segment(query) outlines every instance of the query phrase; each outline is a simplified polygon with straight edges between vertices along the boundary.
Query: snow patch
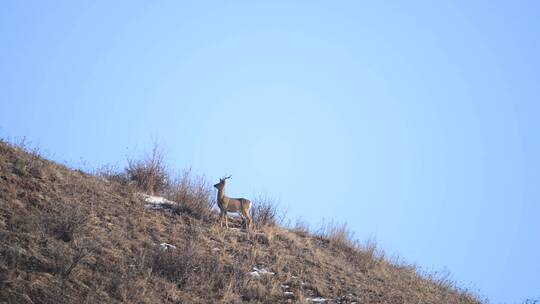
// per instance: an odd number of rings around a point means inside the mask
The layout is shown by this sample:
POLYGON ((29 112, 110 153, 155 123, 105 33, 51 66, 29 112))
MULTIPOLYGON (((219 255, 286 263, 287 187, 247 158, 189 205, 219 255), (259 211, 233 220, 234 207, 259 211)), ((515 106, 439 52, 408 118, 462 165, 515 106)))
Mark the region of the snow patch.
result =
POLYGON ((165 250, 170 249, 176 249, 176 246, 175 246, 171 244, 165 243, 161 243, 160 245, 161 249, 165 250))
POLYGON ((153 210, 169 210, 171 205, 173 205, 177 203, 166 199, 162 197, 149 195, 144 193, 137 193, 144 199, 145 203, 145 207, 146 207, 153 210))
POLYGON ((328 300, 324 298, 316 297, 318 298, 307 298, 307 300, 312 302, 315 303, 324 303, 328 300))
POLYGON ((272 272, 271 272, 264 268, 253 267, 253 271, 252 272, 248 272, 247 274, 254 277, 259 277, 263 275, 273 275, 276 273, 272 272))

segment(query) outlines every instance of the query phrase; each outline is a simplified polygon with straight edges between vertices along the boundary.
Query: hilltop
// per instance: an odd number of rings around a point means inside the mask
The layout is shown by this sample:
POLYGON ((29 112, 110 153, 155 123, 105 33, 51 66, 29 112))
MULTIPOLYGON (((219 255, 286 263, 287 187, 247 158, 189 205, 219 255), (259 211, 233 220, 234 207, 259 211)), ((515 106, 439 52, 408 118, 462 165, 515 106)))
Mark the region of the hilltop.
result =
MULTIPOLYGON (((481 303, 476 297, 445 280, 419 274, 415 267, 390 262, 372 246, 362 246, 350 238, 343 226, 330 226, 322 233, 315 234, 301 226, 285 227, 276 223, 271 205, 265 203, 256 210, 257 230, 246 234, 238 220, 233 220, 231 229, 221 228, 211 197, 212 190, 204 180, 191 177, 187 174, 176 180, 146 179, 142 168, 160 169, 158 162, 145 167, 132 162, 129 173, 105 172, 97 175, 75 170, 0 140, 0 303, 309 303, 481 303)), ((157 170, 157 176, 167 173, 157 170)))

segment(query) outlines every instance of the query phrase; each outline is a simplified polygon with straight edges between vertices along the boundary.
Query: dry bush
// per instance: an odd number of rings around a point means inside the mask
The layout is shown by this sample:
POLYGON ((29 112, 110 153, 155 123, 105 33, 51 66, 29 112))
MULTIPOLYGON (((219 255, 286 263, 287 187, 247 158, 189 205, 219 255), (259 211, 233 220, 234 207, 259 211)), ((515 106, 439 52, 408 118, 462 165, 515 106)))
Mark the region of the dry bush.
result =
POLYGON ((15 139, 11 141, 1 141, 11 147, 23 152, 27 152, 27 157, 16 158, 13 164, 14 173, 24 176, 30 176, 38 178, 43 178, 43 171, 47 163, 41 159, 40 149, 31 142, 26 139, 26 137, 19 139, 15 139))
POLYGON ((272 293, 272 289, 270 288, 272 284, 270 278, 266 277, 266 278, 255 279, 251 280, 247 280, 243 287, 241 291, 242 295, 242 300, 246 302, 250 302, 255 301, 258 303, 276 303, 272 298, 273 297, 272 293))
POLYGON ((341 224, 331 221, 326 223, 323 219, 321 226, 315 235, 323 238, 329 240, 333 244, 342 247, 347 247, 355 249, 359 248, 358 241, 354 237, 354 233, 348 228, 346 223, 341 224))
MULTIPOLYGON (((12 283, 18 280, 16 273, 23 271, 34 273, 38 275, 43 274, 47 274, 44 281, 35 280, 30 288, 25 288, 26 299, 30 299, 32 303, 71 303, 75 301, 69 299, 70 294, 65 287, 69 280, 75 281, 80 280, 80 275, 78 270, 83 267, 82 265, 88 261, 88 257, 94 252, 96 245, 91 241, 84 240, 80 242, 65 243, 56 241, 47 241, 40 239, 40 246, 36 251, 32 250, 25 250, 15 245, 0 249, 0 265, 6 265, 10 271, 3 272, 4 277, 0 276, 0 287, 5 283, 12 283)), ((0 291, 0 303, 4 303, 1 299, 9 299, 7 303, 20 303, 19 293, 6 290, 6 294, 0 291)), ((25 301, 21 303, 29 303, 25 301)))
POLYGON ((204 176, 194 176, 189 168, 176 175, 170 173, 166 168, 163 154, 156 144, 151 153, 142 160, 128 160, 128 165, 123 172, 119 171, 115 166, 104 166, 96 171, 93 175, 124 185, 130 185, 134 184, 141 191, 154 195, 159 194, 170 200, 179 204, 169 206, 175 214, 186 213, 191 215, 199 219, 209 219, 212 215, 212 209, 215 203, 212 197, 212 189, 210 183, 206 180, 204 176))
POLYGON ((284 226, 296 234, 304 237, 310 235, 311 231, 311 229, 309 225, 306 221, 301 218, 297 218, 294 223, 288 221, 284 226))
POLYGON ((169 281, 173 282, 176 286, 184 291, 188 291, 208 300, 212 297, 217 297, 221 292, 238 290, 242 280, 243 274, 240 268, 224 262, 220 257, 220 255, 215 253, 210 253, 203 247, 200 233, 200 227, 194 226, 186 232, 185 239, 185 243, 177 246, 177 248, 171 248, 164 250, 157 247, 150 249, 147 255, 147 266, 151 271, 153 275, 165 278, 169 281))
POLYGON ((327 222, 323 221, 318 231, 314 233, 315 236, 328 242, 330 247, 340 254, 344 255, 345 259, 349 262, 354 264, 361 272, 365 273, 374 267, 378 263, 383 260, 383 254, 378 252, 375 240, 368 240, 365 244, 361 244, 355 237, 353 232, 348 228, 346 223, 340 224, 333 221, 327 222))
POLYGON ((103 286, 111 295, 122 303, 155 303, 157 298, 149 299, 152 295, 149 289, 152 281, 151 272, 147 265, 145 250, 134 252, 134 256, 129 259, 120 259, 106 265, 108 271, 107 275, 110 279, 108 286, 103 286))
POLYGON ((122 171, 120 170, 115 166, 108 165, 104 165, 93 173, 96 176, 103 178, 112 182, 116 182, 122 184, 122 185, 126 185, 129 183, 130 179, 126 171, 122 171))
POLYGON ((135 182, 137 186, 143 191, 152 194, 161 193, 161 191, 165 189, 168 183, 169 179, 165 164, 163 151, 155 144, 150 155, 147 155, 141 160, 128 159, 128 165, 125 172, 129 180, 135 182))
POLYGON ((172 248, 165 250, 157 247, 148 252, 148 267, 152 270, 152 274, 161 276, 183 287, 187 285, 191 277, 191 273, 202 260, 199 260, 198 254, 199 255, 197 243, 195 242, 186 242, 183 246, 179 246, 176 248, 172 248))
POLYGON ((84 260, 95 252, 97 248, 97 244, 88 239, 86 239, 79 242, 75 242, 70 246, 66 248, 60 246, 56 246, 49 248, 49 254, 53 259, 53 265, 54 273, 59 274, 61 278, 62 286, 69 278, 75 269, 84 262, 84 260))
POLYGON ((283 217, 278 217, 278 207, 274 200, 266 196, 258 196, 253 202, 251 213, 254 223, 258 230, 264 226, 274 226, 278 224, 282 221, 283 217))
POLYGON ((84 210, 80 205, 74 205, 59 203, 57 205, 60 210, 52 211, 52 210, 46 213, 41 213, 35 216, 33 220, 38 233, 51 236, 65 242, 71 242, 79 231, 80 232, 89 219, 88 212, 84 210))
POLYGON ((184 171, 175 178, 170 180, 164 192, 166 198, 179 204, 172 206, 172 208, 174 213, 188 213, 196 218, 206 220, 210 218, 212 213, 212 209, 215 203, 212 197, 212 188, 204 176, 193 176, 190 169, 184 171))

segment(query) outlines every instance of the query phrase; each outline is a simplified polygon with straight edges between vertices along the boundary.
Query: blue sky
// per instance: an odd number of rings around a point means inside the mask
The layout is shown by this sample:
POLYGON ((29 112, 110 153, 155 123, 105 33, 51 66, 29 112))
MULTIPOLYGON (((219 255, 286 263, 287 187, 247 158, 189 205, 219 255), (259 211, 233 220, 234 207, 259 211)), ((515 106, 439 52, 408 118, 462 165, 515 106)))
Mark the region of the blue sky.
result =
POLYGON ((91 169, 106 164, 124 165, 127 156, 137 156, 149 150, 155 140, 162 144, 171 166, 178 169, 189 167, 215 181, 226 173, 234 175, 227 189, 232 196, 256 196, 263 193, 277 199, 292 219, 300 217, 316 226, 323 218, 346 222, 360 240, 375 238, 382 249, 429 270, 448 269, 456 281, 497 303, 517 303, 528 297, 540 297, 540 161, 540 56, 540 6, 534 1, 409 1, 276 1, 216 2, 146 1, 3 1, 0 7, 0 137, 27 138, 50 158, 91 169))

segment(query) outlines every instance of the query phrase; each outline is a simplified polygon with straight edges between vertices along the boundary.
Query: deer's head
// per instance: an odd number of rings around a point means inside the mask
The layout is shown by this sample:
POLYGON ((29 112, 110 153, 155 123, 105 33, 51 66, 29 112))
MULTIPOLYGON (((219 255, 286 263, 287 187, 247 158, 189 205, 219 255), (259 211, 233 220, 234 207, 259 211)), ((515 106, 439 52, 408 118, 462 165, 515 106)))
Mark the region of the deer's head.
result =
POLYGON ((231 175, 228 176, 220 179, 220 180, 221 181, 213 186, 219 190, 221 190, 225 187, 226 181, 227 179, 231 178, 231 175))

